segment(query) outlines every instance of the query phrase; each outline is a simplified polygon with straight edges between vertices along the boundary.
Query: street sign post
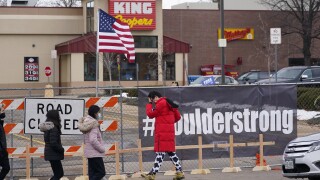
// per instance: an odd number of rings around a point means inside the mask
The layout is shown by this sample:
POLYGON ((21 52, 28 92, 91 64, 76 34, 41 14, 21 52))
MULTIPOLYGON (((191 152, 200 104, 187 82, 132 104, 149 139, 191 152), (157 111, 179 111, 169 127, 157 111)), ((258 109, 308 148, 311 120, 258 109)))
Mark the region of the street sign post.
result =
POLYGON ((51 69, 48 65, 46 68, 45 66, 45 75, 48 77, 50 77, 52 73, 51 69))
POLYGON ((271 44, 281 44, 281 37, 282 39, 281 34, 281 28, 270 28, 270 36, 271 44))
POLYGON ((46 75, 48 79, 48 84, 49 82, 49 77, 51 76, 52 72, 50 67, 48 66, 46 67, 45 68, 45 75, 46 75))
POLYGON ((275 46, 275 62, 276 60, 275 67, 276 65, 275 69, 276 73, 275 74, 275 80, 277 83, 277 79, 278 63, 278 55, 277 46, 279 43, 280 45, 282 41, 281 32, 281 28, 270 28, 270 38, 271 44, 274 44, 275 46))
POLYGON ((51 50, 51 57, 53 60, 53 86, 55 86, 55 65, 57 57, 57 50, 51 50))

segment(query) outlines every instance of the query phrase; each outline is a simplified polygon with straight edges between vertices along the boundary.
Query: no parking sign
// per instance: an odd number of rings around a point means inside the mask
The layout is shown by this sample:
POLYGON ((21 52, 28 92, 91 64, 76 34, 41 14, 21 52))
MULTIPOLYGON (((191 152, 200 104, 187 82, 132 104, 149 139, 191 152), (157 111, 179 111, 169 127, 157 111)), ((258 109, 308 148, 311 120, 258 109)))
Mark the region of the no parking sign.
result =
POLYGON ((25 109, 24 132, 26 134, 42 134, 39 128, 39 124, 46 121, 46 116, 47 112, 53 109, 58 110, 60 115, 62 128, 61 127, 62 134, 66 134, 70 135, 77 134, 82 134, 77 127, 79 119, 84 116, 85 108, 85 99, 68 99, 46 98, 25 98, 25 109))

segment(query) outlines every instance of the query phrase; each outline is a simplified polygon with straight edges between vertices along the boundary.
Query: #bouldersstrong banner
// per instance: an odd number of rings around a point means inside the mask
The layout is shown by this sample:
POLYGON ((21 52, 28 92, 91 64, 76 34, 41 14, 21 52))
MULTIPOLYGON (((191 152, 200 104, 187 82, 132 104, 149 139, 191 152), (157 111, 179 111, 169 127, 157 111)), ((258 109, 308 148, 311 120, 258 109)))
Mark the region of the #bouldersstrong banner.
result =
MULTIPOLYGON (((239 86, 207 87, 188 87, 152 88, 139 89, 139 137, 142 141, 142 147, 148 147, 153 146, 154 124, 155 119, 149 119, 146 115, 145 110, 145 106, 148 102, 147 96, 149 92, 155 90, 160 92, 164 97, 168 97, 178 104, 182 118, 179 122, 175 124, 176 134, 176 144, 177 146, 198 144, 198 136, 202 134, 203 140, 203 144, 212 144, 212 148, 203 149, 203 158, 214 158, 229 157, 229 153, 228 148, 216 148, 215 144, 228 143, 230 134, 234 135, 234 143, 259 142, 259 134, 264 134, 264 141, 275 141, 276 145, 272 146, 265 146, 264 150, 266 155, 281 155, 289 141, 293 140, 297 135, 297 121, 296 114, 297 104, 296 85, 268 85, 266 86, 239 86)), ((235 157, 247 157, 254 156, 259 151, 259 147, 239 147, 235 149, 235 157)), ((193 150, 178 150, 177 152, 182 159, 197 159, 197 149, 193 150)), ((154 152, 145 152, 149 158, 144 160, 154 160, 154 152)))

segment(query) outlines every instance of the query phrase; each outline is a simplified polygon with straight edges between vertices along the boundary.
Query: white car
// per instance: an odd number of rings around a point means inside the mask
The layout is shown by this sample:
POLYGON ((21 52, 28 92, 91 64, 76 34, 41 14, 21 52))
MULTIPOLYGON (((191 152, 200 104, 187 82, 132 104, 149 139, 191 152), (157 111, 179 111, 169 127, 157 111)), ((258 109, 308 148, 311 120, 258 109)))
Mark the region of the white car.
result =
MULTIPOLYGON (((213 85, 217 85, 221 84, 221 79, 222 79, 221 75, 210 75, 206 76, 202 76, 198 78, 189 85, 192 86, 204 86, 213 85)), ((229 76, 225 76, 225 84, 230 85, 237 85, 239 84, 234 78, 229 76)))
POLYGON ((282 168, 283 172, 283 176, 289 178, 307 178, 310 180, 320 180, 320 133, 317 134, 309 135, 310 136, 300 137, 295 139, 288 144, 283 155, 283 163, 282 168))

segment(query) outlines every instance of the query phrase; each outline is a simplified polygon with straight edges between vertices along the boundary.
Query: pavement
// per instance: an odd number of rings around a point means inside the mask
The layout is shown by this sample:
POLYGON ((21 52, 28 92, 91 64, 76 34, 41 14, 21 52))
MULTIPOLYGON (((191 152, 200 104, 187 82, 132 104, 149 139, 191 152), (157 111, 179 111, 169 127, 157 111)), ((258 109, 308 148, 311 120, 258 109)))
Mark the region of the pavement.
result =
MULTIPOLYGON (((185 179, 188 180, 240 180, 290 180, 282 176, 282 171, 277 169, 278 170, 273 170, 266 172, 253 172, 251 168, 243 168, 241 172, 235 173, 222 173, 221 170, 210 170, 211 172, 210 174, 204 175, 191 175, 190 172, 185 172, 185 179)), ((166 176, 165 177, 163 173, 158 173, 156 177, 156 180, 169 180, 173 179, 174 176, 166 176)), ((134 180, 143 180, 143 178, 125 178, 129 180, 131 179, 134 180)), ((37 178, 40 180, 46 180, 50 177, 44 177, 42 178, 37 178)), ((67 177, 71 180, 75 179, 75 177, 67 177)), ((111 176, 106 176, 106 180, 107 179, 111 176)))

